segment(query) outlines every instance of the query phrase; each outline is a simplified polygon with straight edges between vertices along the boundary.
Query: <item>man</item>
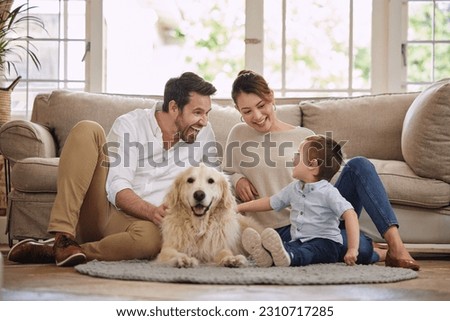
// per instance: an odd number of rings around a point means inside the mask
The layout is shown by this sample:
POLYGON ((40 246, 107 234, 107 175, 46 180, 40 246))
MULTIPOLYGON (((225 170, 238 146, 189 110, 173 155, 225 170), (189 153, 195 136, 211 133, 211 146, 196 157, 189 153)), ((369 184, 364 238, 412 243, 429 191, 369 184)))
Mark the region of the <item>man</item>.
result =
POLYGON ((16 244, 7 255, 9 260, 22 263, 41 263, 55 261, 58 266, 73 266, 93 259, 106 260, 148 259, 156 256, 162 247, 159 226, 165 214, 165 207, 162 201, 175 176, 188 167, 203 160, 205 154, 213 156, 215 137, 208 120, 208 114, 211 109, 211 97, 217 89, 194 73, 186 72, 179 77, 170 79, 165 86, 163 103, 157 103, 153 109, 138 109, 121 116, 115 121, 107 138, 101 126, 93 121, 83 121, 74 126, 65 143, 60 159, 57 186, 57 194, 51 213, 48 231, 56 236, 52 247, 46 242, 37 242, 33 240, 24 240, 16 244), (89 241, 80 245, 75 241, 77 237, 89 241))

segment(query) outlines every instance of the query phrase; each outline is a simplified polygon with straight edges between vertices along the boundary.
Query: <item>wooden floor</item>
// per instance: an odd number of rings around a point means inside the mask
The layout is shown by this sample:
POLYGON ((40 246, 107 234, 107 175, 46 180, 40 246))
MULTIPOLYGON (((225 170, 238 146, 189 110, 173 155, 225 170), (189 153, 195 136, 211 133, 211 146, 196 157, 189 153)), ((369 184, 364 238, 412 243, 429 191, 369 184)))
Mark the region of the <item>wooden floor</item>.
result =
POLYGON ((256 285, 252 286, 179 284, 113 280, 92 277, 79 274, 72 268, 58 268, 53 265, 24 265, 7 262, 4 249, 4 273, 3 288, 1 292, 2 299, 10 301, 29 300, 50 300, 54 301, 67 300, 101 300, 105 301, 114 300, 142 300, 175 301, 179 300, 200 301, 256 300, 261 301, 288 300, 332 300, 336 301, 345 300, 396 300, 435 301, 450 300, 450 254, 433 255, 429 254, 414 255, 421 265, 421 270, 417 279, 392 283, 380 284, 308 286, 278 286, 256 285))

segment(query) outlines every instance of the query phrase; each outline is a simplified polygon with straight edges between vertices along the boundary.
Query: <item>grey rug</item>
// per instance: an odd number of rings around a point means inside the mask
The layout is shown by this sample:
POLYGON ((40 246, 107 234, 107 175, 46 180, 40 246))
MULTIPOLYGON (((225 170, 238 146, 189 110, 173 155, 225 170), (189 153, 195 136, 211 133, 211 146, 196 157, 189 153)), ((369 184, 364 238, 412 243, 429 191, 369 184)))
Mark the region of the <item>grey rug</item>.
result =
POLYGON ((310 265, 305 267, 282 267, 260 268, 252 266, 241 268, 228 268, 204 265, 194 268, 176 268, 160 265, 153 261, 135 260, 131 261, 119 261, 115 262, 93 261, 74 267, 80 273, 97 277, 114 279, 159 282, 182 283, 243 285, 255 284, 286 285, 311 285, 344 284, 387 283, 417 278, 419 273, 408 269, 393 268, 376 265, 367 265, 347 266, 343 263, 310 265))

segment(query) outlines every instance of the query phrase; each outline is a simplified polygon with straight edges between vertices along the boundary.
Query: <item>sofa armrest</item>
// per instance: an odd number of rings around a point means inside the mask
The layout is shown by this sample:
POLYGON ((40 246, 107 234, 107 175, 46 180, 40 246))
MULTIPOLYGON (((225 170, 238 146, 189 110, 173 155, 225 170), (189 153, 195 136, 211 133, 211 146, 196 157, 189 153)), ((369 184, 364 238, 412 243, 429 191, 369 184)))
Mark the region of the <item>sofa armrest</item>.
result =
POLYGON ((14 120, 4 124, 0 129, 0 151, 3 156, 14 163, 18 160, 30 157, 44 157, 42 158, 56 157, 56 145, 53 137, 48 128, 39 124, 24 120, 14 120))

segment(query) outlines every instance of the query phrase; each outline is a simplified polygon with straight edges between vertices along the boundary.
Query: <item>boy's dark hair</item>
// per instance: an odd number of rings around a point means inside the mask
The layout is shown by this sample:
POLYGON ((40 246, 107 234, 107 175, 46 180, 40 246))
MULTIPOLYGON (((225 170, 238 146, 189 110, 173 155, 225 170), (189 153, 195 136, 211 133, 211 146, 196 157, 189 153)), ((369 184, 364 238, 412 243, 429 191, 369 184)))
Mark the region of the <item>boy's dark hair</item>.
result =
POLYGON ((162 108, 164 112, 168 112, 169 104, 170 101, 175 101, 181 112, 185 105, 189 103, 190 99, 190 93, 194 92, 204 96, 211 96, 216 92, 216 88, 210 83, 206 81, 202 78, 196 74, 192 72, 185 72, 179 77, 172 78, 167 81, 165 86, 164 93, 164 99, 162 108))
POLYGON ((315 159, 317 160, 319 168, 319 172, 316 178, 321 179, 325 179, 328 181, 330 181, 334 175, 338 172, 343 161, 343 154, 341 145, 340 145, 330 137, 325 136, 321 135, 314 135, 306 138, 305 140, 306 142, 304 146, 305 155, 305 159, 309 162, 315 159))

